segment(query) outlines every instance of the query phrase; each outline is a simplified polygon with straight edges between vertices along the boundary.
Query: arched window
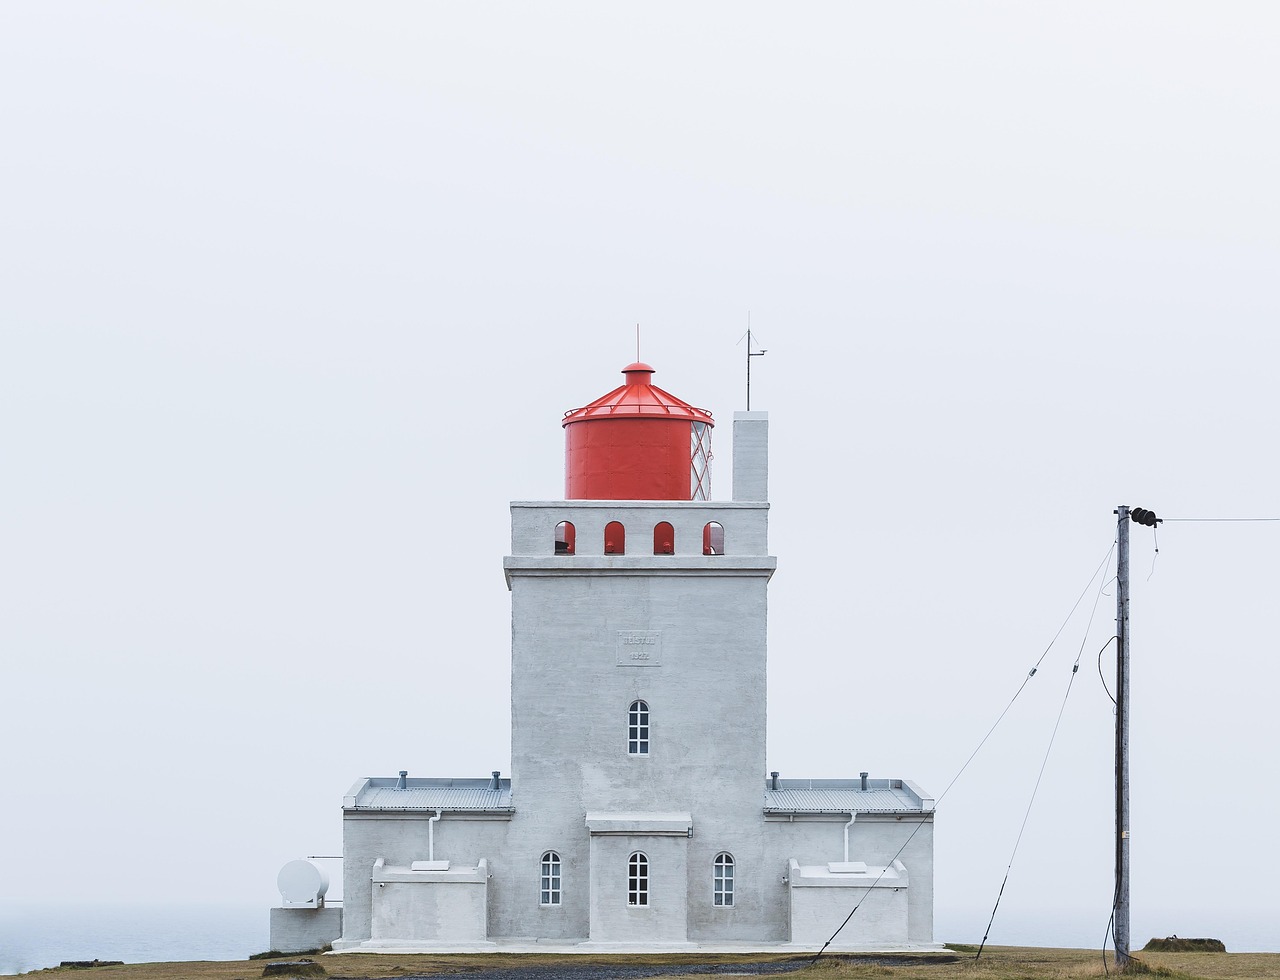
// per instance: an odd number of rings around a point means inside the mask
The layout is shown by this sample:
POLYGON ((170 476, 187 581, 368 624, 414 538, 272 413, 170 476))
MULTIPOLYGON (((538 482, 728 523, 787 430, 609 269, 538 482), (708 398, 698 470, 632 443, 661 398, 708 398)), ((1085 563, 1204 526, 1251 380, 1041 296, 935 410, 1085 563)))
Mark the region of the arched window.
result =
POLYGON ((649 755, 649 707, 644 700, 636 700, 629 705, 628 730, 628 754, 633 755, 649 755))
POLYGON ((604 551, 606 555, 612 554, 625 555, 625 530, 621 522, 613 521, 606 525, 604 537, 604 551))
POLYGON ((556 525, 554 551, 555 555, 575 555, 576 533, 574 525, 570 522, 562 521, 556 525))
POLYGON ((649 906, 649 863, 646 855, 641 852, 634 852, 629 856, 628 867, 628 906, 649 906))
POLYGON ((561 902, 561 859, 556 851, 547 851, 542 855, 541 864, 540 904, 544 906, 559 906, 561 902))
POLYGON ((709 522, 703 528, 703 555, 724 555, 724 528, 719 522, 709 522))
POLYGON ((674 554, 674 527, 668 522, 659 522, 654 529, 654 555, 669 555, 674 554))
POLYGON ((717 907, 734 907, 734 858, 727 852, 722 852, 714 858, 713 891, 713 904, 717 907))

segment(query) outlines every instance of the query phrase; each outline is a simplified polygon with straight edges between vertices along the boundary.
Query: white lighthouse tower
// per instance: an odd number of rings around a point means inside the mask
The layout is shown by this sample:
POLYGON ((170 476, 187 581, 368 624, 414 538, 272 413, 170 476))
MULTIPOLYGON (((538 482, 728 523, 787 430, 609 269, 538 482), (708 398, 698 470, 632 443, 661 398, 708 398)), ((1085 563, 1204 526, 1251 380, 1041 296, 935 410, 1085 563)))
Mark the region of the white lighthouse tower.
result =
POLYGON ((766 770, 766 588, 777 563, 767 550, 767 421, 761 412, 735 419, 735 501, 691 500, 707 494, 711 416, 652 385, 652 368, 634 363, 623 370, 627 384, 566 417, 567 500, 512 504, 512 554, 503 561, 512 594, 512 750, 516 841, 546 841, 579 887, 565 895, 558 921, 531 902, 518 902, 517 932, 555 923, 557 936, 588 936, 594 942, 680 942, 713 938, 785 938, 783 922, 760 931, 780 875, 739 877, 738 867, 759 867, 765 858, 761 780, 766 770), (522 802, 538 800, 537 812, 524 818, 522 802), (720 892, 714 879, 720 856, 720 892))
POLYGON ((884 778, 783 779, 766 764, 767 587, 777 562, 768 552, 768 420, 764 412, 735 413, 733 425, 733 500, 710 499, 711 415, 652 384, 653 368, 639 362, 623 368, 624 384, 566 416, 566 500, 511 503, 511 553, 502 561, 512 601, 511 778, 371 777, 359 780, 344 798, 343 919, 338 949, 505 949, 597 946, 620 949, 813 949, 824 943, 856 904, 862 908, 840 933, 834 947, 895 948, 932 946, 932 799, 908 780, 884 778))

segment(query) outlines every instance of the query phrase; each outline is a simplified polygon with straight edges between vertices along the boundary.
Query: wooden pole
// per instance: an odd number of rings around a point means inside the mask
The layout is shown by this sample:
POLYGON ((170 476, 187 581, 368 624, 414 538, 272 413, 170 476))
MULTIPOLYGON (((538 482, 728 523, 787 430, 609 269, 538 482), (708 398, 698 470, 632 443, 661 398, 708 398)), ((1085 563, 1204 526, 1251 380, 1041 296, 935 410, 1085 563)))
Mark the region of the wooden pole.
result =
POLYGON ((1116 774, 1115 898, 1113 935, 1115 950, 1115 963, 1120 970, 1126 968, 1130 961, 1129 752, 1129 539, 1130 507, 1122 505, 1117 508, 1117 611, 1116 732, 1115 736, 1116 774))

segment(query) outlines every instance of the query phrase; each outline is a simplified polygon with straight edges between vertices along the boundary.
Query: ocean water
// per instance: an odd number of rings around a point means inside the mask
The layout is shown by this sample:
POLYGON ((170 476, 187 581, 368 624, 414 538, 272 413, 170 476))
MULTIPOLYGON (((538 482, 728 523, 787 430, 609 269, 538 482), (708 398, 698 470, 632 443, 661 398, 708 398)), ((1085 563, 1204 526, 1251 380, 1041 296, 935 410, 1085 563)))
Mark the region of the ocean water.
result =
POLYGON ((263 906, 221 905, 112 904, 108 905, 34 903, 0 900, 0 976, 56 966, 63 960, 121 960, 127 962, 242 959, 269 948, 269 909, 263 906))

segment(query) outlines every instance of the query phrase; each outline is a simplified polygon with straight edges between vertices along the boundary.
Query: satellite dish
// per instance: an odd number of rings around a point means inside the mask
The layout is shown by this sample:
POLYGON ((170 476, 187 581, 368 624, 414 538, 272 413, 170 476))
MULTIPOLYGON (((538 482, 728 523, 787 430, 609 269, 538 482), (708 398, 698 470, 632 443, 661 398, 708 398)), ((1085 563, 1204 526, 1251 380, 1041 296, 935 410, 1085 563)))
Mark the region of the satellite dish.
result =
POLYGON ((293 860, 284 865, 278 874, 277 885, 282 897, 284 907, 323 907, 323 902, 329 883, 327 873, 306 860, 293 860))

